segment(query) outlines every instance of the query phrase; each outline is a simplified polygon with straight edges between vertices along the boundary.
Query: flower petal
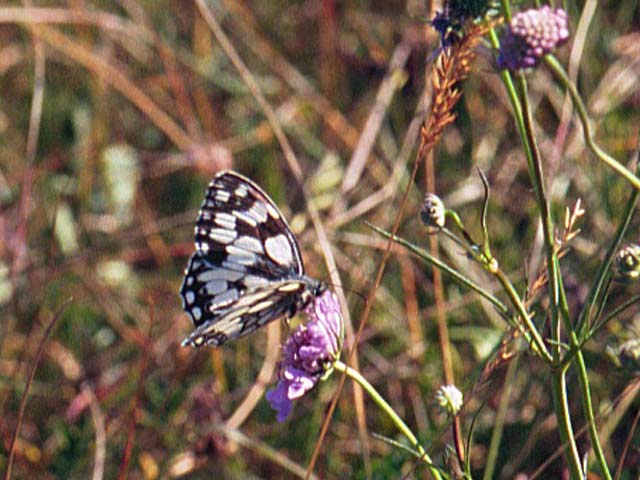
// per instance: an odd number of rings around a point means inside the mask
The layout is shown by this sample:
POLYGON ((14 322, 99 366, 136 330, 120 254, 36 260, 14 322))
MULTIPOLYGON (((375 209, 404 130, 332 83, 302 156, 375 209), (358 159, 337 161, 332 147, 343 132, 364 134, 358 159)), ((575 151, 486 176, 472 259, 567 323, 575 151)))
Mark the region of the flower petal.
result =
POLYGON ((277 413, 277 421, 281 423, 285 421, 291 412, 292 406, 292 402, 287 395, 288 386, 286 380, 280 380, 278 384, 275 388, 268 391, 266 395, 266 398, 269 402, 271 406, 277 413))

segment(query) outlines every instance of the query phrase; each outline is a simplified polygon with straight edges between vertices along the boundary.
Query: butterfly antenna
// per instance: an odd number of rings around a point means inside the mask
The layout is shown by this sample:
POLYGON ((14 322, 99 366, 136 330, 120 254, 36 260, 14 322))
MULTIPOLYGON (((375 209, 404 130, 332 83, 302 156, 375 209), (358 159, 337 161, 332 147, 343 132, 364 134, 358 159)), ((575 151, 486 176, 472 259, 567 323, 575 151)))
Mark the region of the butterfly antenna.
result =
POLYGON ((340 289, 346 292, 351 293, 360 298, 363 302, 366 301, 366 295, 359 291, 351 289, 347 287, 340 285, 335 285, 330 282, 331 273, 335 272, 331 272, 324 277, 323 282, 324 283, 334 289, 340 289))

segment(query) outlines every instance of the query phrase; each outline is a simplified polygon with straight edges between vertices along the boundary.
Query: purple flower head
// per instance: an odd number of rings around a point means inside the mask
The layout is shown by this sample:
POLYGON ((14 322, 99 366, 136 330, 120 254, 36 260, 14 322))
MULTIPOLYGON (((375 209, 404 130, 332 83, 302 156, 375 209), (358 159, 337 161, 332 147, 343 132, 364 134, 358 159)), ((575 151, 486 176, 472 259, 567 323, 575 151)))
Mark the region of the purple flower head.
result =
POLYGON ((288 416, 292 407, 292 401, 301 397, 315 386, 318 381, 324 379, 330 374, 333 364, 339 357, 344 337, 344 325, 339 303, 336 295, 331 290, 327 290, 311 301, 305 310, 309 320, 306 324, 299 326, 287 340, 283 347, 283 351, 278 373, 278 385, 266 393, 266 397, 273 409, 277 411, 277 420, 282 423, 288 416))
POLYGON ((497 61, 499 68, 513 71, 523 69, 531 69, 537 66, 541 57, 550 52, 557 46, 562 44, 569 38, 568 17, 565 11, 561 9, 552 10, 550 6, 546 5, 538 9, 531 9, 514 15, 509 24, 506 34, 502 39, 499 55, 497 61))

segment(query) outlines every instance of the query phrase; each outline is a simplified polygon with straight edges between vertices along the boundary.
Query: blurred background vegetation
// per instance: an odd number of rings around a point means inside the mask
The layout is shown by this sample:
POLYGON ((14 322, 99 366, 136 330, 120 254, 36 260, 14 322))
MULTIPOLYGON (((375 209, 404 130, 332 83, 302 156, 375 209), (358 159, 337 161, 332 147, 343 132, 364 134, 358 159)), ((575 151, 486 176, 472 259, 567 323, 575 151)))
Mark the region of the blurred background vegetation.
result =
MULTIPOLYGON (((301 164, 305 186, 297 184, 260 106, 220 45, 195 2, 176 0, 70 0, 39 2, 4 2, 0 9, 0 469, 5 471, 29 373, 42 349, 15 445, 12 478, 285 478, 304 474, 339 377, 335 375, 296 405, 289 422, 280 425, 262 395, 273 383, 279 325, 218 349, 182 349, 179 342, 193 329, 177 295, 186 261, 193 248, 193 224, 208 181, 220 169, 234 168, 258 182, 283 210, 299 240, 309 275, 323 279, 329 276, 301 194, 303 187, 320 210, 356 326, 385 242, 364 226, 364 219, 388 229, 395 218, 430 93, 429 70, 439 39, 425 22, 436 8, 419 0, 207 1, 208 7, 276 113, 301 164), (47 340, 41 341, 52 318, 57 321, 47 340)), ((496 365, 492 353, 508 335, 492 309, 445 279, 440 313, 447 317, 455 379, 467 399, 462 420, 465 433, 476 420, 470 459, 480 477, 495 423, 504 427, 494 478, 512 478, 545 465, 536 478, 561 478, 563 464, 546 370, 525 355, 496 365)), ((524 289, 528 259, 539 251, 538 217, 517 132, 490 51, 482 45, 457 110, 458 121, 446 131, 435 153, 437 191, 478 236, 482 189, 475 167, 485 171, 491 186, 489 225, 495 254, 516 285, 524 289)), ((432 270, 398 249, 392 256, 358 349, 359 369, 394 406, 438 461, 451 437, 447 419, 436 410, 432 394, 444 380, 432 270)), ((589 2, 568 5, 573 39, 557 53, 579 87, 597 127, 597 139, 607 151, 633 169, 640 120, 640 9, 637 1, 589 2)), ((580 303, 630 186, 587 153, 568 98, 543 68, 530 76, 531 98, 556 218, 580 198, 586 211, 579 236, 562 262, 572 303, 580 303)), ((401 440, 391 423, 366 401, 363 405, 347 382, 314 471, 321 478, 430 478, 406 453, 370 435, 376 433, 401 440)), ((605 454, 613 465, 631 433, 623 479, 639 478, 640 434, 630 431, 640 403, 638 381, 613 365, 604 349, 639 334, 632 312, 611 323, 586 350, 605 454)), ((410 195, 400 234, 421 245, 429 240, 418 219, 424 173, 410 195)), ((491 289, 497 288, 453 246, 443 242, 440 255, 491 289)), ((627 297, 635 286, 613 290, 613 305, 627 297)), ((573 421, 584 426, 579 407, 573 421)))

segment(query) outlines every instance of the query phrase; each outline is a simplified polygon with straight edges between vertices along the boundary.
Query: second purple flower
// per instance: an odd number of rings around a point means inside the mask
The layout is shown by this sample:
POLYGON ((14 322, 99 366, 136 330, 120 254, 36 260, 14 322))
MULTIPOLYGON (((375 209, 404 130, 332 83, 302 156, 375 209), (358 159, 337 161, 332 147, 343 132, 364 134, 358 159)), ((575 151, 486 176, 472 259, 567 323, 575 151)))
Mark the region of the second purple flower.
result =
POLYGON ((536 66, 542 56, 549 53, 557 46, 563 43, 569 38, 568 19, 566 12, 561 9, 552 10, 548 5, 537 9, 532 9, 515 14, 509 23, 506 35, 503 37, 499 55, 497 60, 499 68, 505 68, 513 71, 523 69, 531 69, 536 66))

